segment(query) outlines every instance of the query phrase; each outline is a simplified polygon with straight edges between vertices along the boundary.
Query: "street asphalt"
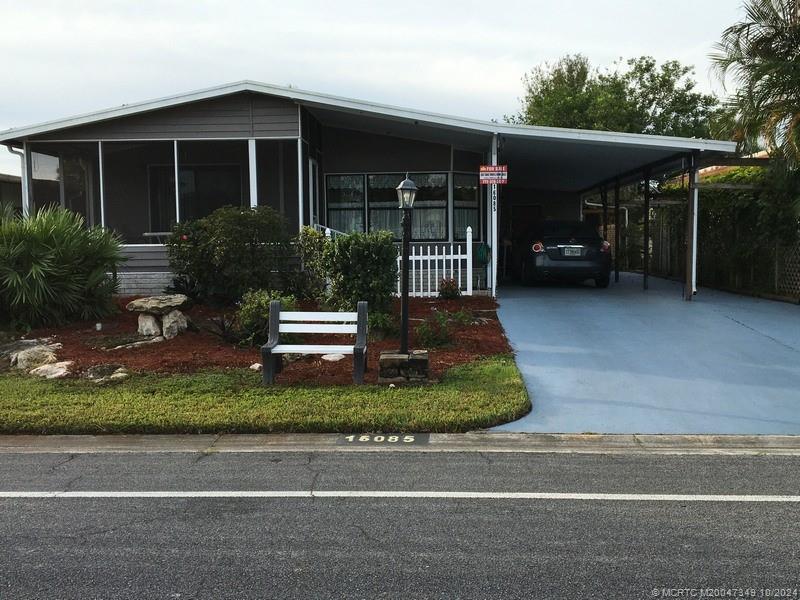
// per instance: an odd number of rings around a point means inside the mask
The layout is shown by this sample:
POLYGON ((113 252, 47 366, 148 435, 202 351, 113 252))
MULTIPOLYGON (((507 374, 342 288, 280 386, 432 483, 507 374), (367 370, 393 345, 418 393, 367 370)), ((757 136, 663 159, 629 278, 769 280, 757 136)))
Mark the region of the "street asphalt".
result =
POLYGON ((693 501, 694 495, 745 495, 785 497, 800 490, 800 456, 740 456, 617 454, 482 453, 472 452, 42 453, 0 453, 0 492, 43 491, 194 491, 201 497, 89 498, 0 498, 0 598, 643 598, 668 597, 679 589, 796 589, 800 597, 800 537, 796 525, 800 507, 797 501, 693 501), (403 497, 202 497, 207 491, 313 491, 451 492, 553 492, 631 494, 685 494, 681 501, 641 499, 629 500, 403 497))

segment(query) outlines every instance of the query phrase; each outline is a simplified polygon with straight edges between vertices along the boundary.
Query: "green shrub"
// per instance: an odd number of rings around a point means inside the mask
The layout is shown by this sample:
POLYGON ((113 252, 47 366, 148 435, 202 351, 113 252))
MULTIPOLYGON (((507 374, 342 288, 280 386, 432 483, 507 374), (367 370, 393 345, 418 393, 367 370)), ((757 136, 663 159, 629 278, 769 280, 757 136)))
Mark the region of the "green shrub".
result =
POLYGON ((43 209, 28 218, 5 215, 0 220, 0 320, 14 327, 30 328, 35 326, 57 324, 80 319, 100 318, 114 311, 112 295, 116 290, 116 282, 113 276, 122 260, 119 239, 114 233, 99 227, 86 228, 82 217, 77 213, 58 207, 43 209))
POLYGON ((197 299, 225 303, 232 303, 239 300, 248 289, 282 289, 290 275, 290 239, 285 221, 277 212, 265 206, 252 209, 224 207, 201 219, 178 224, 166 242, 172 271, 176 274, 175 288, 189 294, 197 299))
POLYGON ((449 315, 446 311, 436 311, 416 327, 414 331, 416 343, 426 348, 439 347, 450 344, 452 340, 449 315))
POLYGON ((393 337, 399 335, 399 325, 394 315, 387 312, 368 312, 368 326, 370 338, 374 340, 381 340, 389 337, 393 337))
POLYGON ((326 245, 324 253, 325 266, 331 281, 330 301, 333 306, 346 310, 354 310, 358 301, 364 300, 368 302, 368 311, 377 313, 389 311, 393 294, 396 289, 397 273, 396 259, 397 253, 391 232, 378 231, 367 233, 356 233, 339 236, 326 245))
POLYGON ((440 281, 439 290, 439 297, 443 299, 455 299, 461 296, 460 288, 457 281, 453 278, 444 278, 440 281))
POLYGON ((466 326, 475 323, 475 317, 473 313, 467 309, 463 308, 459 310, 448 314, 449 318, 454 322, 462 326, 466 326))
POLYGON ((282 295, 278 292, 266 290, 253 290, 244 294, 236 314, 235 327, 240 343, 252 346, 259 346, 267 342, 269 330, 269 306, 271 301, 276 300, 281 302, 282 311, 292 311, 297 309, 297 303, 295 297, 290 295, 282 295))
POLYGON ((325 248, 330 242, 323 233, 311 227, 303 227, 296 240, 296 244, 303 269, 292 286, 292 290, 296 296, 302 299, 324 301, 327 289, 327 270, 325 262, 325 248))

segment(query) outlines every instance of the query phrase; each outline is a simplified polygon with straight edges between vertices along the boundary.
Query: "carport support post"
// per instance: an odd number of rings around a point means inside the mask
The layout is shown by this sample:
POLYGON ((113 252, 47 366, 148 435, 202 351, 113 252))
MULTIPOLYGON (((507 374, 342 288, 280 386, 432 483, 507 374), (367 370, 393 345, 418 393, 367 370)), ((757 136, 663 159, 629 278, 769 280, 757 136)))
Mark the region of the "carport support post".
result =
POLYGON ((648 290, 649 263, 650 229, 650 173, 648 169, 644 174, 644 193, 643 226, 643 289, 648 290))
MULTIPOLYGON (((497 268, 499 251, 498 240, 498 187, 496 183, 489 185, 491 208, 491 285, 492 297, 496 297, 497 277, 497 268)), ((492 138, 491 153, 491 165, 498 165, 498 137, 495 133, 492 138)))
POLYGON ((692 154, 689 159, 687 212, 686 255, 686 260, 684 294, 684 299, 690 302, 697 289, 697 236, 699 189, 699 173, 697 167, 697 154, 692 154))
POLYGON ((619 180, 616 180, 614 190, 614 210, 615 232, 614 258, 615 282, 619 282, 619 258, 621 238, 620 217, 620 208, 619 204, 620 196, 620 184, 619 180))
POLYGON ((607 241, 608 235, 608 197, 607 190, 605 186, 600 189, 602 208, 602 215, 603 221, 602 225, 603 233, 603 239, 607 241))

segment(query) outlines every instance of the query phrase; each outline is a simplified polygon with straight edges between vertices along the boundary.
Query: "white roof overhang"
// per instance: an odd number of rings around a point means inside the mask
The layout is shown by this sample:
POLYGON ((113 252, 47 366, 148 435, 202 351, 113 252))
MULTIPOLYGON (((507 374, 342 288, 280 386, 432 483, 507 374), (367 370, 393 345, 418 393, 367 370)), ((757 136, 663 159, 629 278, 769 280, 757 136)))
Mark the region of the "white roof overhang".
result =
POLYGON ((9 144, 42 134, 242 92, 258 93, 288 99, 308 108, 323 124, 400 137, 408 137, 450 144, 465 149, 485 152, 493 135, 500 137, 502 161, 509 163, 509 181, 541 188, 579 191, 651 165, 675 166, 670 162, 695 151, 707 156, 733 154, 737 147, 734 142, 650 135, 508 124, 428 112, 250 81, 234 83, 138 103, 130 104, 40 124, 0 131, 0 143, 9 144))

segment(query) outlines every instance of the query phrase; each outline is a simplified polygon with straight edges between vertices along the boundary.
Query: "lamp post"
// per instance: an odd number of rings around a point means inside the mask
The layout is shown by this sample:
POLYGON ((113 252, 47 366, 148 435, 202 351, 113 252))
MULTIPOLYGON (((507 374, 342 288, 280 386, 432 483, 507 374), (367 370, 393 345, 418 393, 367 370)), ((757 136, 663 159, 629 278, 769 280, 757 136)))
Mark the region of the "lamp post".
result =
POLYGON ((401 327, 400 354, 409 354, 408 346, 409 322, 408 312, 409 272, 408 262, 411 233, 411 212, 418 189, 413 181, 409 178, 407 173, 405 178, 396 188, 399 203, 399 207, 402 211, 402 238, 401 305, 401 327))

